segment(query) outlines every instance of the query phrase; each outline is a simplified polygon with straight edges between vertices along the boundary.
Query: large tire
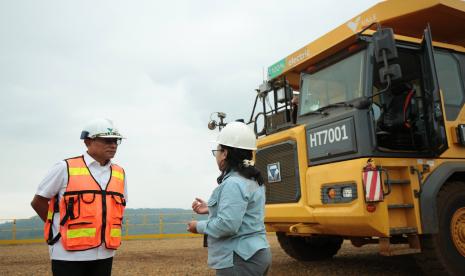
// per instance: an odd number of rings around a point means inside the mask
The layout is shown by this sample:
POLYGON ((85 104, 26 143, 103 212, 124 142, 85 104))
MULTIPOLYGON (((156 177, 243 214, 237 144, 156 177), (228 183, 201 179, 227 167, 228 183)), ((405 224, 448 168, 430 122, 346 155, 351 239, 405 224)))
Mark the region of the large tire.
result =
POLYGON ((421 241, 422 253, 417 256, 417 260, 418 264, 427 275, 465 275, 465 183, 458 181, 450 181, 445 184, 438 194, 437 201, 437 209, 439 232, 433 235, 426 235, 422 236, 421 241))
POLYGON ((276 234, 281 247, 288 255, 297 260, 302 261, 311 261, 327 259, 332 257, 337 253, 340 248, 343 241, 342 237, 332 236, 317 236, 307 237, 293 236, 289 236, 282 232, 277 232, 276 234))

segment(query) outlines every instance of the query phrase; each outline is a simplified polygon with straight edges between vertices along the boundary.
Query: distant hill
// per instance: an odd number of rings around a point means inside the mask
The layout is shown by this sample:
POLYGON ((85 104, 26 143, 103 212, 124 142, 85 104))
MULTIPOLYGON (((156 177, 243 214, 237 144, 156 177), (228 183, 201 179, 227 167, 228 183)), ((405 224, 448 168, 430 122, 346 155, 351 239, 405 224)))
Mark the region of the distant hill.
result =
MULTIPOLYGON (((149 234, 168 233, 186 233, 186 223, 194 218, 197 220, 205 219, 207 215, 201 215, 193 214, 192 210, 177 208, 149 208, 131 209, 127 208, 125 214, 123 228, 123 236, 127 230, 129 235, 149 234), (126 231, 126 225, 128 226, 126 231)), ((16 228, 16 239, 35 239, 43 237, 43 223, 37 215, 28 219, 24 219, 16 220, 15 226, 12 221, 0 224, 0 240, 13 239, 13 229, 16 228)))

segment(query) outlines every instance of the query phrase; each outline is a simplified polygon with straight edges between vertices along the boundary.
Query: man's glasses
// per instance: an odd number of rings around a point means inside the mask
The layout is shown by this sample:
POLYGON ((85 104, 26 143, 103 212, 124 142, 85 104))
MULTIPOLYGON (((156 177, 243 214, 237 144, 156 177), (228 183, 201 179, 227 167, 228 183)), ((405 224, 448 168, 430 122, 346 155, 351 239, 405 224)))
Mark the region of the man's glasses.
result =
POLYGON ((214 157, 216 157, 216 153, 219 152, 225 151, 223 150, 225 149, 222 149, 218 150, 212 150, 212 153, 214 157))
POLYGON ((115 144, 120 145, 122 140, 121 138, 96 138, 93 140, 95 140, 108 145, 115 144))

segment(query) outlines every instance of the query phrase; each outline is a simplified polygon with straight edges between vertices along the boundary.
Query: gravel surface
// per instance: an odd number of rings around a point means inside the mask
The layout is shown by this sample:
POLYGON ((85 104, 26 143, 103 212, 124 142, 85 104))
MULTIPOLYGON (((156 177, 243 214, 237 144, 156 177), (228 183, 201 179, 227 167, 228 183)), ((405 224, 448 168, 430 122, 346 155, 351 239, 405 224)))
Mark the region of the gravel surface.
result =
MULTIPOLYGON (((124 241, 122 246, 117 252, 113 265, 113 275, 214 275, 214 271, 206 266, 207 250, 202 247, 202 238, 180 238, 176 239, 146 240, 124 241)), ((269 239, 272 247, 273 261, 269 275, 394 275, 421 275, 419 270, 412 256, 385 257, 378 255, 378 245, 367 245, 360 248, 353 247, 349 242, 345 242, 337 255, 329 260, 306 263, 299 262, 287 256, 281 249, 275 237, 270 234, 269 239)), ((43 244, 0 246, 0 275, 51 275, 50 264, 47 247, 43 244)))

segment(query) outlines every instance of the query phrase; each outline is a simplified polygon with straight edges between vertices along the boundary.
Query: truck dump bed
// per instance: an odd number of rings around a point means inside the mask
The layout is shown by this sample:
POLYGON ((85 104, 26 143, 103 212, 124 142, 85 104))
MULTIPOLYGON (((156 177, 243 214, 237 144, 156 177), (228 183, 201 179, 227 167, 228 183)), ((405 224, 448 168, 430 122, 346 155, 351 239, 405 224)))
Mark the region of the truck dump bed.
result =
MULTIPOLYGON (((425 26, 429 23, 431 27, 434 41, 465 47, 465 26, 463 23, 465 20, 465 2, 457 0, 429 0, 417 1, 389 0, 378 4, 351 19, 342 25, 272 65, 268 69, 268 78, 271 79, 284 75, 294 88, 298 90, 299 84, 299 73, 303 70, 327 56, 335 53, 355 42, 357 33, 374 22, 378 22, 384 26, 394 28, 394 34, 417 38, 421 38, 425 26)), ((377 28, 373 25, 372 29, 377 28)))

